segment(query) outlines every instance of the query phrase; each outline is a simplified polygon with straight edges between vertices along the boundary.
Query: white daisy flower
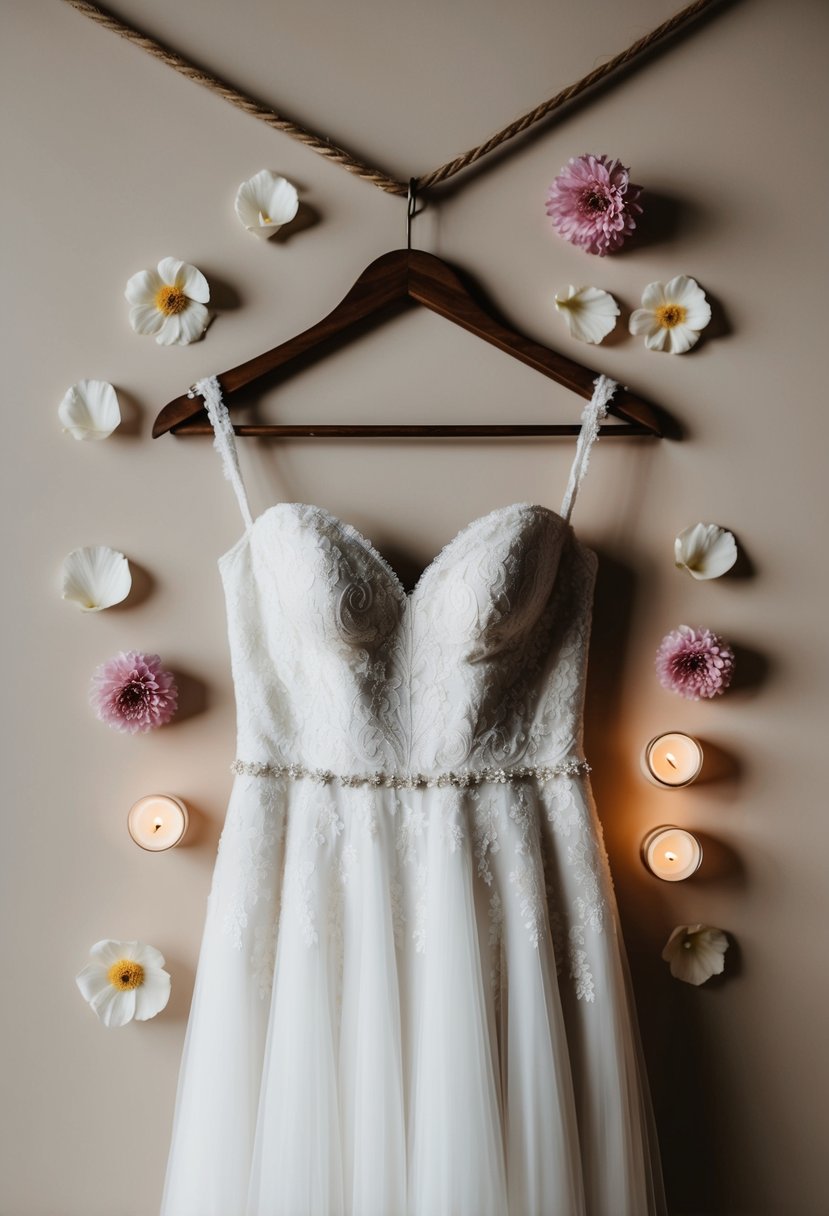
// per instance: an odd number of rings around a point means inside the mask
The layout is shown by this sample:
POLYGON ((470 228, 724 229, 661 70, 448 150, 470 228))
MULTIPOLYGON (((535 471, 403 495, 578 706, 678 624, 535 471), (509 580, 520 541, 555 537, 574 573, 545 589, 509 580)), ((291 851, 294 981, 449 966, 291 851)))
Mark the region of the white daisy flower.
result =
POLYGON ((732 533, 714 524, 698 523, 683 530, 675 539, 675 563, 677 568, 685 570, 697 580, 707 580, 719 577, 731 569, 737 559, 737 545, 732 533))
POLYGON ((680 274, 665 284, 653 282, 644 289, 642 296, 642 306, 631 314, 628 331, 634 335, 645 335, 645 344, 648 349, 678 354, 686 352, 695 345, 701 331, 711 320, 711 310, 704 293, 693 278, 680 274))
POLYGON ((297 190, 288 180, 268 170, 262 170, 239 186, 235 201, 235 210, 238 218, 247 230, 265 238, 269 237, 296 217, 299 204, 297 190))
POLYGON ((131 589, 132 580, 128 562, 124 554, 105 546, 87 546, 73 551, 65 558, 62 570, 62 598, 77 603, 83 611, 94 612, 108 608, 123 601, 131 589))
POLYGON ((76 982, 82 994, 102 1022, 109 1027, 120 1027, 132 1020, 146 1020, 158 1014, 168 1003, 171 986, 171 977, 164 969, 165 958, 157 949, 137 941, 124 942, 106 939, 98 942, 90 950, 91 961, 76 975, 76 982))
POLYGON ((58 407, 58 416, 65 432, 82 441, 104 439, 111 435, 121 422, 120 406, 113 386, 107 382, 85 378, 69 388, 58 407))
POLYGON ((724 954, 728 947, 728 940, 723 930, 702 924, 675 927, 662 952, 662 958, 670 964, 671 974, 677 979, 698 986, 707 981, 711 976, 722 973, 724 969, 724 954))
POLYGON ((188 344, 201 337, 207 325, 208 311, 205 306, 210 298, 209 286, 204 276, 196 267, 172 258, 163 258, 155 270, 139 271, 128 280, 125 295, 131 306, 129 317, 131 326, 137 333, 155 335, 157 343, 164 345, 188 344))
POLYGON ((555 295, 555 305, 566 321, 571 336, 581 341, 596 344, 600 343, 614 328, 620 310, 614 298, 607 292, 592 286, 577 288, 570 284, 566 295, 555 295))

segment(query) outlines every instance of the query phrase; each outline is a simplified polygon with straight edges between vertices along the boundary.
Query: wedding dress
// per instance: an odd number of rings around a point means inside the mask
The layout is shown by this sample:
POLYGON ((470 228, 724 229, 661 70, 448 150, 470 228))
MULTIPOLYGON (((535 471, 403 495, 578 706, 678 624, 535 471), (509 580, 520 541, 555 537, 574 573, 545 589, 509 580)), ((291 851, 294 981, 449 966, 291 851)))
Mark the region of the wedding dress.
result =
POLYGON ((320 507, 280 502, 253 520, 243 487, 232 428, 215 378, 198 383, 215 430, 215 441, 248 527, 221 560, 239 726, 235 777, 214 871, 180 1073, 161 1216, 655 1216, 663 1210, 658 1158, 613 894, 581 744, 581 719, 596 557, 575 538, 568 519, 615 382, 601 376, 587 409, 561 514, 539 505, 504 506, 469 525, 431 562, 411 593, 367 539, 320 507))

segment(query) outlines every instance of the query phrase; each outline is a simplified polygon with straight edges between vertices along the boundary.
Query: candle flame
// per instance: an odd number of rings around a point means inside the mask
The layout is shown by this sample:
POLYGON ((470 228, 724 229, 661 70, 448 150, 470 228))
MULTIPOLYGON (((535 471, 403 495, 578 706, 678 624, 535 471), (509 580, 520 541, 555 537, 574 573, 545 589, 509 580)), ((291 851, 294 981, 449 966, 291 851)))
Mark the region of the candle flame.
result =
POLYGON ((678 767, 676 760, 674 756, 671 752, 667 752, 665 757, 667 762, 671 765, 672 768, 677 769, 678 767))
POLYGON ((665 853, 665 861, 672 862, 677 860, 677 855, 674 851, 667 850, 665 853))
POLYGON ((154 821, 154 832, 157 832, 163 825, 163 819, 157 817, 154 821))

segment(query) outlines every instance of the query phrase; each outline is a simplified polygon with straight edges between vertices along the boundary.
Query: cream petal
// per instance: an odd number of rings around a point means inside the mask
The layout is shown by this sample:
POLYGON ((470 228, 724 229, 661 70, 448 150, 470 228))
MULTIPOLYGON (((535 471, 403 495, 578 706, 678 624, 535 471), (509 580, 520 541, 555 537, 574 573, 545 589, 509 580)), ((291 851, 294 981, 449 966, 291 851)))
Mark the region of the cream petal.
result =
POLYGON ((142 270, 131 276, 126 285, 125 294, 128 301, 134 305, 152 305, 159 290, 164 286, 164 282, 154 270, 142 270))
POLYGON ((633 311, 629 319, 629 332, 633 335, 640 335, 649 333, 656 325, 655 319, 652 311, 644 308, 640 308, 633 311))
POLYGON ((268 170, 262 170, 239 186, 234 204, 237 217, 248 230, 259 236, 268 237, 295 217, 299 205, 297 189, 287 179, 268 170))
POLYGON ((210 298, 210 291, 208 283, 204 275, 194 266, 184 263, 179 273, 177 285, 182 289, 188 298, 203 304, 207 303, 210 298))
POLYGON ((719 577, 728 571, 736 563, 738 552, 736 542, 733 534, 717 525, 698 523, 682 531, 675 539, 675 562, 678 567, 687 570, 696 580, 707 580, 719 577))
POLYGON ((134 961, 139 963, 146 968, 163 969, 165 965, 165 959, 161 952, 154 947, 142 942, 137 942, 133 944, 133 951, 130 956, 134 961))
POLYGON ((123 554, 106 546, 90 546, 73 550, 64 560, 62 571, 62 598, 76 602, 85 611, 100 611, 123 601, 129 593, 132 581, 128 561, 123 554))
POLYGON ((670 353, 677 354, 687 353, 697 342, 700 334, 686 325, 680 324, 663 331, 667 336, 667 346, 670 353))
POLYGON ((659 351, 665 350, 666 346, 669 342, 669 337, 670 331, 659 326, 657 326, 649 331, 645 338, 645 344, 648 349, 659 351))
POLYGON ((166 972, 153 972, 147 974, 144 984, 136 990, 135 1020, 146 1020, 155 1016, 165 1008, 169 1000, 171 989, 171 978, 166 972))
POLYGON ((721 973, 724 969, 724 954, 728 947, 728 939, 722 931, 713 927, 699 924, 688 926, 679 926, 674 929, 662 952, 662 958, 669 962, 671 973, 674 977, 697 986, 703 983, 713 975, 721 973))
POLYGON ((686 312, 685 324, 690 328, 696 331, 700 331, 706 327, 711 319, 711 308, 707 301, 703 298, 702 300, 694 302, 685 306, 686 312))
POLYGON ((671 279, 665 286, 665 298, 668 302, 684 305, 686 308, 704 298, 704 294, 695 280, 687 275, 678 275, 671 279))
POLYGON ((81 993, 87 1001, 91 1002, 97 998, 107 989, 111 987, 107 977, 108 968, 97 962, 92 962, 86 964, 75 977, 76 983, 81 993))
POLYGON ((91 1002, 91 1006, 104 1024, 109 1027, 120 1027, 131 1021, 135 1017, 136 999, 136 989, 119 990, 111 985, 107 991, 95 1001, 91 1002))
POLYGON ((204 333, 209 315, 206 307, 199 303, 193 303, 177 317, 180 324, 179 336, 177 340, 179 344, 188 344, 200 338, 204 333))
POLYGON ((164 314, 157 309, 154 305, 135 305, 130 308, 129 317, 130 324, 134 331, 142 335, 154 335, 159 331, 164 322, 164 314))
POLYGON ((571 335, 578 340, 590 343, 598 344, 614 328, 619 311, 617 304, 609 293, 594 287, 585 287, 576 289, 571 285, 566 296, 555 296, 556 309, 563 315, 571 335))
POLYGON ((156 338, 158 344, 167 346, 177 344, 181 344, 181 318, 183 314, 165 317, 156 338))
POLYGON ((643 291, 641 299, 642 307, 646 309, 654 310, 661 305, 666 302, 666 287, 660 282, 654 281, 646 286, 643 291))
POLYGON ((173 286, 183 287, 183 281, 179 282, 181 276, 183 280, 183 272, 185 265, 182 261, 169 257, 165 257, 158 264, 158 274, 163 284, 173 286))
POLYGON ((64 430, 78 440, 92 440, 105 439, 117 428, 121 420, 120 406, 113 386, 107 382, 96 380, 81 380, 67 391, 58 408, 58 416, 64 430))

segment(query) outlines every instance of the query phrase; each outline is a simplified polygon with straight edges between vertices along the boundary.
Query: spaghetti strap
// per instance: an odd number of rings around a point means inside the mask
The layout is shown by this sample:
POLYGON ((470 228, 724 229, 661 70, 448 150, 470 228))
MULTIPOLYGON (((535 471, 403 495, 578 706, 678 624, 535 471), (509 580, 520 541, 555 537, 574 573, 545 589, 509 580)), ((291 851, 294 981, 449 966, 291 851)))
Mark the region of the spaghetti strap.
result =
POLYGON ((213 376, 199 380, 189 391, 188 396, 192 397, 198 395, 203 398, 207 414, 215 433, 214 446, 221 456, 224 475, 230 482, 236 495, 246 527, 250 527, 253 521, 247 496, 241 474, 234 431, 227 408, 223 402, 220 384, 217 378, 213 376))
POLYGON ((582 425, 577 442, 576 452, 562 503, 560 514, 565 521, 569 523, 578 492, 587 470, 591 448, 598 438, 601 421, 606 417, 610 400, 618 386, 617 382, 607 376, 601 375, 594 381, 594 391, 591 399, 585 407, 581 416, 582 425))

